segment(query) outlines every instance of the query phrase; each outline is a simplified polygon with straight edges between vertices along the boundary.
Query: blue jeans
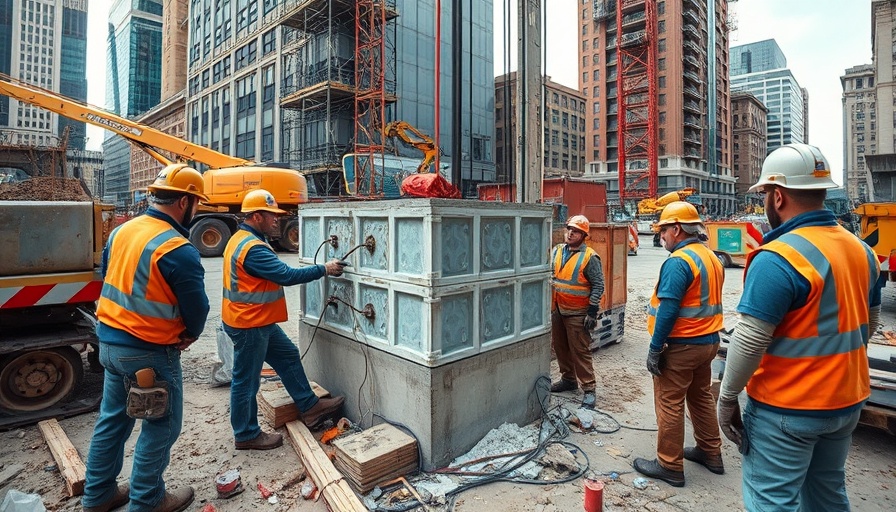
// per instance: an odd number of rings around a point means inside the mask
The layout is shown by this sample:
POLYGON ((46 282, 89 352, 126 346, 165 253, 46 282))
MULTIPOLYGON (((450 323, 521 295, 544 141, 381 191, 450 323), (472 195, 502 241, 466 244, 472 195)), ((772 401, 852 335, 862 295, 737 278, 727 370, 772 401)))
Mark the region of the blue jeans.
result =
POLYGON ((753 400, 748 400, 743 417, 746 434, 749 439, 749 451, 743 461, 743 491, 745 506, 748 511, 777 511, 825 512, 850 511, 850 506, 846 492, 844 467, 851 441, 852 434, 858 423, 860 411, 840 416, 822 418, 790 415, 785 415, 757 406, 753 400))
POLYGON ((169 463, 171 448, 181 432, 183 413, 183 390, 180 351, 172 347, 161 350, 151 350, 100 343, 99 360, 105 369, 103 396, 88 455, 85 488, 81 506, 88 507, 101 505, 112 499, 117 489, 116 479, 123 466, 124 446, 132 431, 136 420, 126 414, 128 387, 126 380, 136 382, 135 372, 144 368, 155 369, 156 380, 166 382, 169 395, 169 408, 165 417, 144 421, 135 447, 130 482, 130 511, 150 511, 165 497, 165 484, 162 476, 169 463))
POLYGON ((300 354, 296 346, 277 324, 262 327, 243 329, 234 328, 224 324, 224 330, 234 343, 234 361, 231 388, 231 422, 236 442, 250 441, 262 433, 257 418, 257 401, 256 397, 260 384, 260 374, 265 361, 274 369, 299 410, 303 412, 309 410, 317 403, 318 399, 312 390, 301 363, 300 354))

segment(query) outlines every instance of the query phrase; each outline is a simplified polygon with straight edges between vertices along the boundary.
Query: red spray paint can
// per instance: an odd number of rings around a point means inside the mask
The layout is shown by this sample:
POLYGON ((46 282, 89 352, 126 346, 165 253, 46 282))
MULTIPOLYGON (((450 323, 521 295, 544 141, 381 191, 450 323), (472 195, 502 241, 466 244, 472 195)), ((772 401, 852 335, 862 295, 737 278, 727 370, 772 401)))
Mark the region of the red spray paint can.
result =
POLYGON ((584 479, 584 508, 585 512, 603 512, 603 493, 604 483, 598 480, 584 479))

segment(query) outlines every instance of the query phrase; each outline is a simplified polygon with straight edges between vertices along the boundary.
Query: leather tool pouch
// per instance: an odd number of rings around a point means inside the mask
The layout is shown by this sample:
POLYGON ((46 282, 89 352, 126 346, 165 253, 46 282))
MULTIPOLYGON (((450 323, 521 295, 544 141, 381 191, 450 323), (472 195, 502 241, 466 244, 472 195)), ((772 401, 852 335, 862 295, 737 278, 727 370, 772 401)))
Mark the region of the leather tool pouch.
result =
POLYGON ((167 383, 163 381, 156 381, 155 386, 149 387, 138 387, 133 382, 128 382, 129 387, 127 399, 126 410, 127 415, 136 419, 157 419, 163 417, 168 413, 169 397, 167 387, 167 383))

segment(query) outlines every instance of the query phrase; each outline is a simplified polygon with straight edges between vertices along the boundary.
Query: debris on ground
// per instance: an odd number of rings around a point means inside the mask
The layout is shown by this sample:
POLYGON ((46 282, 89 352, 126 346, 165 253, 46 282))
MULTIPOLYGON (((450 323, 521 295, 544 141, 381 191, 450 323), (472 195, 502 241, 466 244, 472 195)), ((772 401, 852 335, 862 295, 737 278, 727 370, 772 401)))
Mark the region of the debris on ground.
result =
POLYGON ((0 200, 23 201, 92 201, 91 196, 84 189, 80 180, 73 178, 63 178, 47 176, 36 176, 24 181, 0 184, 0 200))

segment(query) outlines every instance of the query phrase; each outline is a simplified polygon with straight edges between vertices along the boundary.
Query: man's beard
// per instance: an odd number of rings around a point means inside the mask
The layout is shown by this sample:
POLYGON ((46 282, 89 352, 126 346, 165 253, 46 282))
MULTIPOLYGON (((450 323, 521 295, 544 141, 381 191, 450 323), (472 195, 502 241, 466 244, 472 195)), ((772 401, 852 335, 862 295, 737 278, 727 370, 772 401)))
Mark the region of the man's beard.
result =
POLYGON ((773 204, 770 204, 768 208, 766 208, 766 215, 770 225, 772 229, 776 229, 778 227, 782 224, 782 220, 779 213, 775 208, 773 204))

